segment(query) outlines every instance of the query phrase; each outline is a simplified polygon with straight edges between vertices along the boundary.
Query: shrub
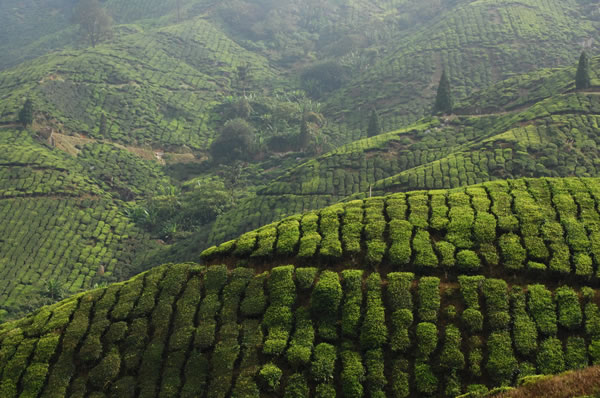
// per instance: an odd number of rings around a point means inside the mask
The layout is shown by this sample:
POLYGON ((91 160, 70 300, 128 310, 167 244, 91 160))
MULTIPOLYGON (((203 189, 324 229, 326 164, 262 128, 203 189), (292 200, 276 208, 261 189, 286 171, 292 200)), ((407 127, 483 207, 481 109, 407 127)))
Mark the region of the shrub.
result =
POLYGON ((296 311, 296 326, 294 334, 287 352, 288 362, 294 367, 298 367, 307 364, 310 360, 314 338, 314 330, 308 312, 305 308, 301 308, 296 311))
POLYGON ((416 390, 421 393, 430 395, 435 393, 438 388, 438 380, 431 368, 428 364, 420 362, 416 362, 414 373, 416 390))
POLYGON ((367 279, 367 297, 366 310, 361 330, 360 340, 361 348, 365 350, 373 349, 381 347, 387 340, 387 328, 385 322, 385 311, 382 300, 381 289, 381 280, 378 273, 372 273, 367 279))
POLYGON ((299 373, 297 373, 289 377, 288 383, 285 390, 284 398, 304 398, 309 396, 309 388, 307 383, 303 375, 299 373))
POLYGON ((311 310, 314 317, 320 321, 320 328, 325 324, 330 327, 336 328, 328 325, 334 324, 337 318, 338 310, 342 297, 342 289, 337 272, 327 271, 323 271, 320 276, 318 281, 312 292, 311 299, 311 310))
POLYGON ((396 360, 393 364, 390 386, 393 398, 407 398, 410 394, 410 376, 407 372, 408 368, 408 361, 404 360, 396 360))
POLYGON ((358 201, 355 206, 354 202, 347 204, 343 217, 342 233, 342 237, 345 253, 355 254, 361 252, 361 236, 363 229, 363 215, 364 211, 362 207, 362 201, 358 201))
POLYGON ((544 335, 555 335, 557 332, 557 321, 554 302, 553 301, 551 292, 546 289, 543 285, 528 285, 529 299, 528 303, 529 309, 535 321, 539 331, 544 335))
POLYGON ((479 258, 475 252, 470 250, 462 250, 457 253, 456 260, 458 265, 461 269, 472 270, 477 269, 481 267, 481 263, 479 258))
POLYGON ((296 277, 297 284, 299 289, 306 290, 310 289, 313 285, 316 276, 318 271, 318 269, 314 267, 309 267, 307 268, 297 268, 295 273, 296 277))
POLYGON ((320 254, 323 256, 336 258, 342 256, 342 247, 339 238, 339 224, 340 226, 338 215, 343 209, 339 207, 332 207, 321 211, 320 228, 323 238, 321 242, 320 254))
POLYGON ((258 246, 251 255, 251 257, 265 257, 270 256, 273 254, 275 242, 277 239, 277 230, 275 225, 270 225, 262 228, 257 231, 258 246))
POLYGON ((247 317, 251 317, 261 315, 264 311, 267 303, 267 299, 264 293, 264 282, 268 275, 268 273, 264 273, 256 276, 249 282, 245 292, 245 296, 240 305, 241 314, 247 317))
POLYGON ((557 338, 549 337, 540 344, 540 348, 537 354, 537 363, 538 371, 543 374, 556 374, 564 371, 565 367, 564 354, 563 355, 562 343, 557 338))
POLYGON ((574 257, 576 275, 588 278, 589 280, 593 275, 593 263, 592 259, 588 254, 582 253, 577 253, 574 257))
POLYGON ((115 346, 100 362, 100 363, 91 370, 89 376, 89 380, 92 385, 97 388, 102 389, 108 384, 115 380, 119 373, 121 364, 121 360, 119 351, 115 346))
POLYGON ((290 220, 285 220, 279 224, 278 228, 277 249, 277 253, 281 255, 293 255, 300 238, 300 222, 296 219, 288 219, 290 220))
POLYGON ((515 347, 519 353, 527 356, 535 352, 537 348, 537 340, 538 334, 535 323, 531 319, 525 312, 521 313, 514 314, 514 322, 513 331, 515 347))
POLYGON ((590 344, 588 348, 588 351, 593 365, 596 366, 600 365, 600 339, 593 339, 590 344))
POLYGON ((335 368, 335 364, 337 356, 337 350, 335 346, 327 343, 321 343, 315 347, 313 360, 311 364, 311 373, 315 382, 328 382, 333 381, 335 368))
POLYGON ((423 359, 427 359, 435 350, 437 346, 438 340, 438 331, 436 325, 432 323, 426 322, 422 322, 417 325, 416 332, 417 345, 419 357, 423 359))
POLYGON ((441 265, 445 267, 453 267, 456 262, 454 255, 456 249, 454 245, 449 242, 445 241, 438 241, 435 245, 437 251, 441 259, 441 265))
POLYGON ((461 274, 458 278, 462 295, 466 306, 473 309, 480 309, 479 300, 479 290, 485 279, 482 275, 474 276, 462 276, 461 274))
POLYGON ((480 311, 472 308, 468 308, 463 311, 462 318, 464 324, 468 331, 472 334, 480 332, 483 330, 483 324, 484 318, 480 311))
POLYGON ((412 245, 415 252, 415 256, 414 263, 417 267, 422 268, 436 268, 438 265, 438 260, 434 252, 433 248, 431 244, 429 232, 425 230, 418 230, 413 239, 412 245))
POLYGON ((359 324, 361 313, 361 308, 363 300, 362 283, 362 277, 363 271, 359 270, 344 270, 342 274, 344 285, 344 302, 342 308, 342 335, 352 337, 356 336, 359 329, 359 324))
POLYGON ((566 369, 580 369, 584 368, 588 366, 588 360, 585 339, 579 337, 573 336, 569 336, 567 340, 565 360, 566 360, 566 369))
POLYGON ((465 361, 463 353, 461 351, 461 344, 462 340, 460 331, 455 325, 447 325, 445 333, 445 338, 444 343, 440 357, 440 365, 446 369, 462 370, 465 365, 465 361))
POLYGON ((255 151, 254 136, 254 129, 244 120, 240 118, 236 118, 227 122, 224 126, 218 138, 211 144, 210 151, 213 158, 216 162, 228 162, 234 160, 248 160, 253 156, 255 151))
POLYGON ((410 290, 414 275, 413 273, 390 273, 387 277, 388 281, 386 297, 390 305, 393 310, 403 309, 407 309, 412 312, 413 307, 412 294, 410 290))
POLYGON ((360 398, 363 396, 363 388, 362 383, 365 378, 365 372, 361 361, 360 354, 356 352, 348 350, 345 350, 340 353, 342 364, 341 381, 343 397, 360 398))
POLYGON ((514 371, 517 367, 517 362, 514 356, 510 334, 507 332, 504 331, 500 332, 492 332, 488 339, 487 345, 488 349, 488 361, 486 365, 486 368, 489 374, 497 383, 502 384, 510 381, 514 371))
POLYGON ((391 243, 389 251, 389 257, 392 264, 397 266, 408 265, 410 262, 412 253, 410 241, 412 236, 413 226, 410 222, 402 220, 394 219, 389 222, 389 230, 391 243))
POLYGON ((505 266, 509 269, 519 269, 523 268, 526 257, 526 251, 521 245, 519 236, 513 233, 509 233, 501 236, 499 240, 499 244, 504 261, 505 266))
POLYGON ((331 384, 318 384, 315 390, 315 398, 336 398, 336 388, 331 384))
POLYGON ((586 334, 591 338, 600 338, 600 310, 595 303, 590 302, 585 305, 585 316, 586 320, 585 325, 586 334))
POLYGON ((388 383, 384 373, 384 368, 385 368, 383 351, 379 348, 374 350, 370 350, 365 353, 365 364, 367 369, 366 380, 370 396, 385 396, 382 391, 388 383))
POLYGON ((280 368, 272 363, 266 363, 261 369, 259 373, 260 378, 264 385, 266 391, 275 391, 279 390, 280 380, 283 373, 280 368))
POLYGON ((583 319, 582 311, 577 294, 574 290, 568 287, 560 287, 555 292, 559 315, 558 320, 559 324, 564 327, 572 330, 580 327, 583 319))
POLYGON ((490 327, 493 329, 502 329, 507 328, 510 321, 510 316, 508 313, 509 305, 507 289, 507 285, 504 280, 492 279, 486 279, 483 284, 482 290, 485 298, 486 304, 490 327))
POLYGON ((392 315, 392 334, 390 340, 390 348, 395 351, 405 352, 411 345, 409 333, 409 329, 413 322, 413 315, 411 311, 407 309, 402 309, 395 311, 392 315))
POLYGON ((424 277, 419 280, 418 291, 419 303, 418 314, 421 321, 430 322, 436 322, 441 301, 440 297, 439 288, 440 279, 436 277, 424 277))
POLYGON ((473 231, 475 239, 479 243, 492 243, 496 236, 496 218, 492 214, 488 213, 478 212, 473 227, 473 231))

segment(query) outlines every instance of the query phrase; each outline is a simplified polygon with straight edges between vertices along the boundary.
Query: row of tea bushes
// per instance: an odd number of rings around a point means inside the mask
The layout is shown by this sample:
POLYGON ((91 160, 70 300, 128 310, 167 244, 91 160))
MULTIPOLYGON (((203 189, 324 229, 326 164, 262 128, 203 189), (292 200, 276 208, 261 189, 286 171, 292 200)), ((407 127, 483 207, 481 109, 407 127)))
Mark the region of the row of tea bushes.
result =
POLYGON ((221 397, 296 396, 339 397, 390 396, 454 396, 467 391, 514 384, 518 377, 539 373, 550 374, 600 363, 600 326, 599 293, 590 288, 562 287, 552 290, 541 284, 510 286, 504 280, 473 276, 458 276, 458 283, 433 277, 418 278, 412 273, 371 274, 362 270, 326 271, 282 265, 260 274, 246 268, 179 264, 160 266, 127 282, 83 293, 60 303, 40 309, 24 319, 0 326, 0 392, 3 397, 40 396, 194 397, 198 396, 221 397))
POLYGON ((540 277, 547 275, 572 275, 583 280, 595 280, 599 277, 600 251, 598 229, 600 225, 600 192, 597 179, 550 179, 496 181, 455 190, 419 191, 338 204, 317 212, 305 213, 245 234, 238 239, 206 250, 202 255, 205 260, 250 256, 252 261, 264 261, 281 256, 286 257, 297 254, 297 261, 317 261, 325 266, 342 260, 357 264, 383 265, 393 270, 413 270, 426 273, 438 270, 461 272, 478 272, 502 267, 508 272, 521 272, 540 277))

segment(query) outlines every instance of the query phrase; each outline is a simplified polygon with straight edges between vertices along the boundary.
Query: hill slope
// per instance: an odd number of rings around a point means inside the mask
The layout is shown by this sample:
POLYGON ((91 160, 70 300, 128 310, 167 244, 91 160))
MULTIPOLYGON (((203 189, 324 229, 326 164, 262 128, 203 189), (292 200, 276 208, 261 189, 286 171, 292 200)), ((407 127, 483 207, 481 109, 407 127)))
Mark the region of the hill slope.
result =
POLYGON ((223 265, 174 264, 157 267, 127 282, 87 292, 0 327, 1 395, 59 396, 180 397, 336 396, 450 396, 515 383, 518 376, 552 374, 600 363, 600 292, 585 285, 598 286, 597 232, 600 221, 598 179, 562 179, 530 179, 489 183, 448 191, 420 191, 338 205, 250 233, 205 254, 212 262, 232 264, 229 270, 223 265))
POLYGON ((0 309, 13 317, 59 299, 64 294, 72 294, 91 287, 96 283, 104 283, 127 278, 140 271, 139 265, 143 257, 142 247, 145 251, 152 245, 147 234, 135 226, 123 213, 122 203, 114 199, 109 192, 114 189, 115 197, 126 192, 120 189, 121 181, 126 181, 128 190, 140 191, 146 189, 132 178, 149 173, 135 169, 131 158, 127 164, 114 156, 111 161, 118 165, 130 168, 104 181, 94 168, 88 173, 93 160, 102 157, 99 153, 90 152, 82 155, 89 163, 82 165, 61 151, 51 150, 32 138, 28 132, 2 129, 0 137, 0 214, 1 247, 0 254, 0 309))

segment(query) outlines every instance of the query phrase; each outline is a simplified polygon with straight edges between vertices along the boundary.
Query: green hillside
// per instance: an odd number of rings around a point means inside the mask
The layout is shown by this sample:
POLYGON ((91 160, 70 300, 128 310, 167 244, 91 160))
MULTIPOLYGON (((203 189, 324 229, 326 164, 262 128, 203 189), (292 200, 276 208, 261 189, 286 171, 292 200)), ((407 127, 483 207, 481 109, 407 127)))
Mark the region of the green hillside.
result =
POLYGON ((472 398, 496 387, 515 385, 520 378, 536 374, 555 374, 600 363, 600 293, 598 289, 598 237, 600 193, 599 179, 544 178, 497 181, 446 191, 418 191, 345 203, 273 224, 203 253, 210 265, 181 264, 159 266, 124 283, 86 292, 0 327, 1 396, 227 397, 281 396, 285 397, 454 396, 469 392, 472 398))
MULTIPOLYGON (((597 130, 600 111, 600 97, 596 92, 600 83, 594 71, 593 80, 594 88, 588 92, 572 92, 574 68, 566 68, 534 73, 500 83, 466 101, 461 113, 449 117, 429 118, 403 129, 355 141, 290 169, 280 177, 244 200, 234 209, 218 218, 209 236, 209 242, 214 243, 232 238, 238 234, 292 214, 322 207, 346 199, 386 193, 420 189, 446 189, 498 179, 526 177, 598 176, 599 155, 597 130), (492 108, 496 113, 476 114, 472 104, 486 104, 486 108, 492 108), (493 96, 493 92, 507 92, 504 96, 493 96), (523 93, 524 97, 517 97, 513 93, 523 93)), ((594 58, 591 70, 598 71, 600 59, 594 58)))
MULTIPOLYGON (((57 150, 51 150, 32 138, 28 132, 2 129, 0 136, 0 226, 1 233, 0 249, 0 310, 12 318, 60 298, 100 284, 127 278, 138 272, 146 250, 151 246, 148 234, 136 227, 124 213, 122 204, 111 197, 112 184, 95 179, 97 173, 93 170, 89 173, 73 158, 57 150)), ((136 185, 130 181, 136 169, 132 168, 120 176, 133 191, 136 185)), ((85 164, 93 164, 96 153, 93 148, 84 148, 85 164)), ((115 197, 120 193, 114 187, 115 197)), ((142 162, 137 160, 127 166, 142 162)))
POLYGON ((399 35, 390 40, 391 45, 375 63, 326 101, 330 110, 340 116, 351 118, 356 114, 356 109, 367 109, 374 104, 394 121, 394 125, 407 124, 430 112, 439 78, 444 68, 448 71, 454 95, 458 99, 468 96, 475 91, 516 74, 522 73, 545 67, 555 67, 569 64, 578 56, 583 44, 593 42, 600 26, 598 10, 592 5, 582 1, 536 0, 508 1, 482 0, 460 2, 449 12, 440 14, 418 30, 407 35, 399 35))

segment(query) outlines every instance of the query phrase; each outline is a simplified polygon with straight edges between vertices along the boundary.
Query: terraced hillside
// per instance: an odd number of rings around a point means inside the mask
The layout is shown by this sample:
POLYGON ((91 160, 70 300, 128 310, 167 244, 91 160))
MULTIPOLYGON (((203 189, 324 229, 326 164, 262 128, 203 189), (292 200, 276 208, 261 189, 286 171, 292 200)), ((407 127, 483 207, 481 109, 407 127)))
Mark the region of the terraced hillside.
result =
MULTIPOLYGON (((2 237, 0 243, 0 309, 3 315, 7 313, 12 318, 45 304, 57 301, 64 295, 69 295, 98 284, 124 279, 140 271, 139 264, 145 252, 151 245, 148 234, 134 226, 130 219, 124 215, 122 205, 113 199, 109 193, 112 188, 109 181, 105 183, 105 190, 101 188, 93 173, 87 174, 82 166, 61 151, 53 151, 35 141, 28 132, 2 129, 0 136, 0 228, 2 237)), ((136 175, 134 169, 122 173, 121 178, 127 179, 127 175, 136 175)), ((95 156, 91 152, 85 159, 90 162, 95 156)))
POLYGON ((377 62, 342 88, 327 101, 331 112, 351 118, 362 108, 366 110, 375 105, 393 120, 392 125, 407 124, 430 112, 439 78, 444 68, 448 71, 455 96, 463 98, 480 89, 518 73, 522 73, 545 67, 554 67, 570 64, 577 56, 583 45, 594 46, 599 27, 599 11, 595 5, 577 1, 539 0, 505 1, 487 0, 458 2, 452 10, 430 19, 430 23, 407 35, 399 35, 390 42, 393 47, 378 58, 377 62))
MULTIPOLYGON (((600 112, 600 97, 597 92, 600 82, 595 71, 592 82, 595 88, 585 92, 573 92, 574 68, 541 71, 503 82, 465 101, 461 107, 461 113, 447 117, 424 119, 418 123, 402 129, 365 139, 360 139, 295 167, 245 200, 235 209, 221 216, 212 228, 209 239, 211 243, 222 241, 285 216, 325 206, 345 199, 418 189, 445 189, 498 179, 525 177, 560 176, 598 176, 598 116, 600 112), (479 114, 486 109, 493 113, 479 114)), ((594 71, 600 70, 600 59, 595 58, 592 63, 594 71)))
POLYGON ((244 50, 203 18, 197 18, 180 24, 144 31, 133 26, 128 34, 123 34, 110 43, 83 50, 71 50, 54 53, 0 73, 0 95, 3 99, 0 109, 0 122, 14 122, 25 97, 33 99, 39 125, 70 133, 82 133, 95 138, 106 138, 119 143, 150 144, 162 148, 187 146, 196 149, 206 149, 214 136, 215 127, 210 110, 233 92, 237 66, 249 65, 257 83, 274 76, 265 59, 244 50), (106 119, 106 130, 100 131, 102 116, 106 119))
POLYGON ((553 374, 600 364, 600 293, 598 289, 598 227, 600 223, 600 187, 598 179, 552 178, 493 182, 447 191, 421 191, 351 202, 282 221, 205 252, 210 265, 172 264, 157 267, 126 282, 86 292, 0 327, 1 396, 232 397, 281 396, 285 397, 454 396, 469 392, 473 398, 492 388, 510 386, 523 377, 536 374, 553 374))

